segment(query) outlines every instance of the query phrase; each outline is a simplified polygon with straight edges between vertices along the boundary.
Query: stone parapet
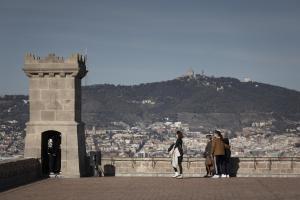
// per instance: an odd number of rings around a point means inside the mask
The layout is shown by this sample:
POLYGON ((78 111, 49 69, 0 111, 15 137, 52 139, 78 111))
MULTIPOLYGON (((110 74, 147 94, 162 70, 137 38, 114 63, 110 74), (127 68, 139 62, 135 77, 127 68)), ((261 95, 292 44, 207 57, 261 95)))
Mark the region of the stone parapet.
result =
POLYGON ((31 159, 21 159, 11 160, 1 161, 0 164, 0 191, 4 190, 8 188, 15 187, 21 185, 38 180, 42 178, 40 161, 37 159, 29 158, 31 159))
POLYGON ((54 54, 50 54, 44 58, 40 58, 40 57, 30 53, 29 53, 25 55, 24 62, 24 66, 23 70, 27 75, 29 77, 63 77, 70 76, 74 77, 77 76, 81 78, 84 77, 87 72, 86 67, 86 56, 81 55, 77 53, 73 54, 69 57, 65 59, 62 57, 57 56, 54 54))
MULTIPOLYGON (((244 158, 232 157, 230 163, 230 176, 235 177, 300 177, 300 157, 279 158, 277 157, 258 157, 244 158)), ((101 169, 104 175, 127 176, 170 176, 174 173, 171 164, 170 158, 102 158, 101 169)), ((185 157, 183 161, 183 170, 184 176, 191 177, 198 177, 206 174, 205 164, 205 159, 201 158, 193 158, 185 157)))

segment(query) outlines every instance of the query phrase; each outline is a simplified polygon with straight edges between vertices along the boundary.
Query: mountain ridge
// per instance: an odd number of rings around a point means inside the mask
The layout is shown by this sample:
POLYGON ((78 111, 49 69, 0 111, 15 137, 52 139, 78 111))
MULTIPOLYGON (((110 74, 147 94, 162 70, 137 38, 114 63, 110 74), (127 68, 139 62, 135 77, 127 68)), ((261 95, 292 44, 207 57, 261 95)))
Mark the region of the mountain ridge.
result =
MULTIPOLYGON (((190 125, 192 130, 198 130, 201 126, 208 129, 219 128, 224 128, 235 131, 239 131, 244 127, 251 126, 251 123, 262 121, 274 121, 274 131, 280 132, 292 126, 300 124, 300 92, 273 85, 251 81, 243 82, 235 78, 225 77, 210 77, 198 74, 193 75, 184 76, 171 80, 127 86, 122 85, 104 84, 99 84, 82 87, 82 118, 88 128, 94 126, 106 128, 112 126, 112 122, 117 122, 121 121, 133 126, 137 124, 142 124, 147 125, 159 121, 181 121, 190 125)), ((14 120, 18 121, 20 127, 25 128, 25 124, 28 120, 28 96, 24 95, 7 95, 0 97, 1 122, 5 122, 14 120)))
POLYGON ((256 82, 242 82, 237 79, 228 77, 221 77, 217 78, 199 75, 186 76, 180 77, 172 80, 128 86, 105 84, 86 86, 83 89, 83 102, 84 118, 96 125, 99 125, 99 118, 102 122, 109 118, 116 121, 125 121, 126 123, 133 124, 133 122, 144 121, 154 122, 155 121, 161 121, 165 118, 170 118, 174 121, 185 117, 177 117, 183 113, 194 113, 198 114, 213 113, 233 113, 238 115, 241 113, 268 113, 273 115, 291 118, 295 113, 297 121, 299 119, 297 113, 300 113, 300 92, 272 85, 256 82), (87 114, 92 113, 98 117, 94 118, 87 114))

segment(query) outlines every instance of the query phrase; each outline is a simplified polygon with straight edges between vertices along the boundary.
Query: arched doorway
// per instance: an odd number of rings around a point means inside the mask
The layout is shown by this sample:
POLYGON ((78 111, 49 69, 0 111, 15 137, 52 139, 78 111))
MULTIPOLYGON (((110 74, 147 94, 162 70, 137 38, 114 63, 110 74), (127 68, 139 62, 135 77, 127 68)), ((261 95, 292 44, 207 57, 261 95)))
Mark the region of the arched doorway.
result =
POLYGON ((61 143, 61 133, 56 131, 47 131, 42 133, 41 152, 41 156, 42 170, 43 174, 48 175, 51 173, 57 174, 60 172, 61 168, 61 147, 60 149, 61 143))

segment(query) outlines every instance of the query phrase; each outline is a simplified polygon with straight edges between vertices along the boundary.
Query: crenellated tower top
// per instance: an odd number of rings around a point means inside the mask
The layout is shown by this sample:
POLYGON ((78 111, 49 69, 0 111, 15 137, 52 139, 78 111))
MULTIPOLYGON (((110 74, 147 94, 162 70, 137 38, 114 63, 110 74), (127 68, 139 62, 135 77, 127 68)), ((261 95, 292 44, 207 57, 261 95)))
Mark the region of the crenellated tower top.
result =
POLYGON ((87 72, 86 67, 86 60, 87 60, 86 56, 76 53, 73 54, 67 58, 66 59, 62 57, 57 56, 53 53, 49 54, 46 57, 42 58, 31 53, 27 53, 25 56, 24 60, 24 67, 23 69, 26 74, 30 77, 37 76, 57 76, 55 75, 64 76, 69 76, 67 75, 75 76, 80 78, 84 77, 87 72))

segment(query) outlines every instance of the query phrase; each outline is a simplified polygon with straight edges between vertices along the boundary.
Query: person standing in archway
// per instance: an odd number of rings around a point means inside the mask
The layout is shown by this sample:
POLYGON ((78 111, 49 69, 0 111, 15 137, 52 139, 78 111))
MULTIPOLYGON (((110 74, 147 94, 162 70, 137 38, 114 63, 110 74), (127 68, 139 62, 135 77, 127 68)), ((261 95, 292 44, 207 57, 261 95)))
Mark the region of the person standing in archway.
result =
POLYGON ((48 149, 49 167, 49 171, 50 175, 56 174, 59 173, 58 164, 58 155, 60 146, 59 145, 59 140, 58 136, 52 136, 48 141, 48 149))
POLYGON ((54 155, 55 157, 54 150, 54 143, 52 138, 50 138, 49 140, 48 138, 47 150, 49 161, 49 171, 50 175, 53 175, 54 173, 55 163, 54 165, 55 161, 55 159, 54 155))

